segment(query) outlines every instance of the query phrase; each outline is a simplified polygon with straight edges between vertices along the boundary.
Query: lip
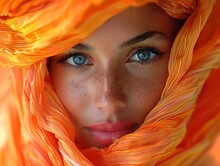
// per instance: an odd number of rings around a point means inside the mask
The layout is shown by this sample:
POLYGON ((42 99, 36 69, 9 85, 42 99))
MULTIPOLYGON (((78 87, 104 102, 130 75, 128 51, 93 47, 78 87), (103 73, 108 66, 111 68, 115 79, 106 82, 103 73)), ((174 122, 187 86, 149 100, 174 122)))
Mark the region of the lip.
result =
POLYGON ((100 122, 102 123, 97 123, 86 128, 88 132, 94 141, 104 146, 107 146, 111 144, 117 139, 127 134, 131 133, 135 131, 139 125, 137 123, 123 122, 110 123, 108 122, 100 122))

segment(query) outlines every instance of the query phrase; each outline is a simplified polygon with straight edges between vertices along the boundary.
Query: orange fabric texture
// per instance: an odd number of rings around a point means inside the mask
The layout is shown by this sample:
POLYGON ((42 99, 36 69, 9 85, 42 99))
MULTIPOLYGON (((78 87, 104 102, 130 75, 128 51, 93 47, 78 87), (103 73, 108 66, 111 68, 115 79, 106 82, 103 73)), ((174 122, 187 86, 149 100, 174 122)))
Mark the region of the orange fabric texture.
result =
POLYGON ((211 0, 207 1, 201 0, 120 0, 41 0, 37 1, 15 0, 1 0, 0 5, 0 63, 5 69, 0 67, 1 84, 0 91, 0 165, 40 165, 44 166, 51 165, 87 165, 166 165, 202 165, 208 160, 208 165, 215 162, 214 159, 219 150, 215 148, 209 153, 213 158, 204 158, 220 132, 220 11, 220 0, 211 0), (47 58, 63 52, 84 39, 109 18, 131 6, 140 6, 150 2, 154 2, 163 8, 169 15, 178 19, 186 19, 174 42, 170 55, 169 68, 169 76, 160 100, 153 110, 148 114, 142 126, 133 133, 124 136, 105 149, 91 148, 84 150, 78 149, 75 143, 75 131, 68 112, 61 103, 49 81, 49 75, 46 64, 47 58))

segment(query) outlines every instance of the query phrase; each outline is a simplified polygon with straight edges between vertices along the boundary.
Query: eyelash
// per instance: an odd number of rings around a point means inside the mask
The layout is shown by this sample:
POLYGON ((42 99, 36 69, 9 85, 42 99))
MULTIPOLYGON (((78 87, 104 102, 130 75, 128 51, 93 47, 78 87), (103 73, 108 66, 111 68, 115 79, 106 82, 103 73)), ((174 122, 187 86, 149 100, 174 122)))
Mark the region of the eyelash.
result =
MULTIPOLYGON (((155 62, 165 53, 153 47, 139 47, 134 49, 127 55, 129 56, 125 59, 125 63, 130 62, 134 62, 142 65, 150 63, 154 63, 155 62), (153 58, 146 61, 141 61, 129 60, 131 57, 135 55, 138 51, 148 51, 154 54, 155 54, 156 57, 153 57, 153 58)), ((92 62, 92 58, 88 56, 83 53, 79 52, 67 51, 64 56, 61 57, 56 59, 55 61, 58 63, 64 63, 66 67, 70 68, 81 69, 82 69, 88 66, 93 64, 92 62), (68 59, 77 55, 81 55, 80 54, 84 56, 88 59, 89 62, 91 62, 90 64, 82 65, 72 65, 67 62, 68 59)))
POLYGON ((89 65, 72 65, 67 62, 68 59, 77 55, 81 54, 85 56, 91 63, 92 65, 92 59, 88 57, 88 56, 83 53, 79 52, 77 52, 69 51, 65 53, 65 55, 59 58, 58 58, 54 60, 58 63, 63 63, 66 67, 71 68, 78 69, 82 69, 87 66, 89 65))
POLYGON ((163 52, 157 49, 158 48, 150 47, 136 47, 138 48, 133 49, 129 54, 127 58, 125 59, 125 63, 128 62, 135 62, 142 65, 156 62, 160 57, 166 53, 164 52, 163 52), (141 61, 129 60, 131 57, 135 55, 135 53, 139 52, 137 51, 148 51, 154 54, 155 54, 156 57, 154 57, 146 61, 141 61))

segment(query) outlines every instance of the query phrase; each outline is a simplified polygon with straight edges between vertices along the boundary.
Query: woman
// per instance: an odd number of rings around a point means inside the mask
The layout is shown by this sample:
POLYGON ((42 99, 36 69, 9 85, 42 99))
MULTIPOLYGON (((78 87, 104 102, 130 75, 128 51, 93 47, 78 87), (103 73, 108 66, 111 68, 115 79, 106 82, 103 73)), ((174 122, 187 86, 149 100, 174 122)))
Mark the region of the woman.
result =
POLYGON ((220 50, 219 15, 220 1, 180 1, 176 2, 168 1, 155 1, 156 5, 145 1, 130 1, 93 1, 77 2, 73 1, 57 2, 53 1, 33 2, 22 2, 3 1, 1 5, 1 31, 5 33, 1 38, 1 65, 10 67, 14 96, 9 96, 2 105, 5 111, 1 111, 2 117, 9 118, 3 124, 9 126, 6 131, 12 131, 7 134, 3 132, 1 147, 2 164, 7 165, 132 165, 186 165, 205 164, 201 161, 219 133, 220 106, 218 102, 220 98, 218 83, 220 71, 220 50))
POLYGON ((167 76, 167 69, 170 50, 174 38, 179 26, 177 21, 170 17, 153 3, 141 8, 130 8, 114 17, 110 19, 100 27, 90 36, 85 40, 64 53, 60 55, 55 56, 50 59, 50 71, 51 81, 60 99, 70 114, 76 130, 76 139, 81 145, 81 147, 87 148, 92 146, 99 147, 104 147, 111 144, 117 138, 134 131, 143 123, 146 116, 154 107, 158 101, 164 87, 167 76))

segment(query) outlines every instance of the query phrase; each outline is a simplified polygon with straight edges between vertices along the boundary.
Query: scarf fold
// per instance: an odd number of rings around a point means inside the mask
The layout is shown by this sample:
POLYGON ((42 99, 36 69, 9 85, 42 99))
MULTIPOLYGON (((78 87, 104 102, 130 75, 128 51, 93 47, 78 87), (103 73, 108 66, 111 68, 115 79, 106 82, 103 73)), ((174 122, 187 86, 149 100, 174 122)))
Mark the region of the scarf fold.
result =
POLYGON ((205 1, 199 0, 181 0, 177 1, 171 0, 85 0, 81 1, 75 0, 45 0, 36 1, 15 0, 1 0, 0 5, 0 50, 0 64, 8 68, 0 70, 0 74, 5 82, 0 89, 0 124, 7 127, 0 127, 0 165, 60 165, 127 165, 195 165, 206 153, 220 132, 220 88, 219 84, 220 80, 220 0, 205 1), (160 100, 153 110, 147 116, 143 124, 133 133, 123 136, 108 147, 103 149, 93 148, 82 150, 75 144, 75 130, 67 110, 63 106, 50 83, 49 74, 47 67, 47 58, 63 52, 86 38, 108 19, 131 6, 141 6, 153 2, 161 7, 172 17, 186 20, 183 26, 176 37, 171 50, 169 64, 169 75, 160 100), (10 72, 10 80, 8 77, 10 72))

